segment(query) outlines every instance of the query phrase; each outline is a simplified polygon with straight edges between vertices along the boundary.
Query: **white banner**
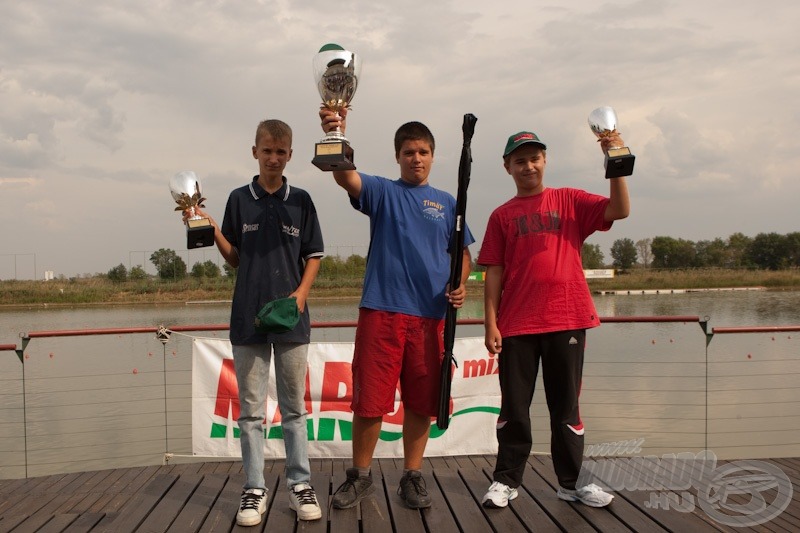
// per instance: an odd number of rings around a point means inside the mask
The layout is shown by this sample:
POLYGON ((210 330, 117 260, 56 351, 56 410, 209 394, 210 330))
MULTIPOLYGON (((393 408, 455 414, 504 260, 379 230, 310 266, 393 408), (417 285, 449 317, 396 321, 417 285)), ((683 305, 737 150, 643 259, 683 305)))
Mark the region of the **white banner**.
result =
MULTIPOLYGON (((453 372, 451 419, 448 430, 440 431, 433 420, 426 455, 431 456, 477 454, 495 454, 497 450, 495 426, 500 404, 497 357, 485 349, 482 338, 464 338, 455 340, 454 353, 459 365, 453 372)), ((229 340, 194 338, 193 343, 192 416, 193 454, 207 456, 241 456, 237 420, 239 411, 238 390, 229 340)), ((309 455, 315 458, 351 458, 352 414, 349 407, 352 393, 351 366, 353 343, 312 343, 309 348, 306 405, 308 413, 309 455)), ((265 426, 265 456, 270 457, 285 457, 275 385, 273 364, 269 381, 265 426)), ((395 403, 395 412, 384 416, 380 440, 375 451, 375 458, 403 457, 401 434, 403 410, 398 394, 395 403)))

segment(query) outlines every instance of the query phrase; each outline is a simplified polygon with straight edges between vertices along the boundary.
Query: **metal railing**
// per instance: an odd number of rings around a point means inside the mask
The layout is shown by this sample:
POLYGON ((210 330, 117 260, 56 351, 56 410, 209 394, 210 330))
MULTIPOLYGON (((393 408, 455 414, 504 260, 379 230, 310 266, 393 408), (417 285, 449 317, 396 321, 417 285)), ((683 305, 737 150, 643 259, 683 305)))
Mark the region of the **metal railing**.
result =
MULTIPOLYGON (((797 336, 800 326, 745 326, 708 328, 708 319, 692 316, 601 317, 604 326, 589 332, 580 411, 587 425, 587 451, 618 443, 639 442, 639 452, 651 454, 712 449, 719 458, 800 456, 800 361, 797 336)), ((204 332, 216 336, 228 330, 228 324, 191 325, 48 331, 34 331, 23 334, 20 346, 0 343, 0 478, 17 477, 158 463, 167 460, 191 460, 191 332, 204 332), (14 351, 20 364, 1 353, 14 351)), ((535 451, 549 452, 549 421, 541 382, 532 407, 535 451)), ((314 330, 353 331, 355 321, 313 323, 314 330)), ((482 336, 482 319, 459 320, 467 336, 482 336)))

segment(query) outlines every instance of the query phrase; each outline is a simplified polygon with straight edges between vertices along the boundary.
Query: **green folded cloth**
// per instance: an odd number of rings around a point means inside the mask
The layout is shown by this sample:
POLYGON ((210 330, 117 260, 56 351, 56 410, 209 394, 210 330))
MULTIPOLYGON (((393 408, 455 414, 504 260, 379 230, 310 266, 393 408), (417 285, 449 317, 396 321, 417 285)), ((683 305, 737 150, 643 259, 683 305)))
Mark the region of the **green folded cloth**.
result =
POLYGON ((290 297, 273 300, 264 305, 255 317, 255 329, 260 332, 265 333, 283 333, 293 330, 299 321, 299 311, 297 305, 296 297, 290 297))

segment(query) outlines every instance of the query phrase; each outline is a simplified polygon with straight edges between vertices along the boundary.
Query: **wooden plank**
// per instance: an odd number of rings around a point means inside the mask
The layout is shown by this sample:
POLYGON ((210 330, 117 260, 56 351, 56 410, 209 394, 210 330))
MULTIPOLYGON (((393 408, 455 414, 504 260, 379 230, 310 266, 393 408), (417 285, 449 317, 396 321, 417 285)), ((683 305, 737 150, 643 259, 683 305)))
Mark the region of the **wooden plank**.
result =
POLYGON ((3 512, 3 516, 13 516, 22 515, 30 517, 57 497, 57 494, 37 494, 29 494, 25 497, 21 499, 13 506, 3 512))
MULTIPOLYGON (((264 516, 264 522, 268 523, 270 531, 290 531, 294 530, 297 520, 296 514, 290 507, 288 490, 285 484, 285 479, 273 471, 266 475, 271 476, 276 481, 271 485, 274 487, 272 501, 264 516)), ((249 529, 243 529, 243 531, 249 531, 249 529)))
MULTIPOLYGON (((410 532, 424 532, 425 528, 420 510, 414 509, 407 507, 397 492, 399 487, 399 482, 403 474, 402 468, 398 468, 394 461, 382 459, 379 461, 381 472, 383 489, 388 509, 391 514, 392 520, 397 531, 410 532)), ((376 492, 381 489, 381 486, 377 486, 376 492)))
POLYGON ((95 492, 105 493, 109 492, 110 487, 115 484, 118 480, 124 476, 129 469, 121 468, 111 470, 108 475, 101 480, 91 489, 95 492))
POLYGON ((550 465, 546 465, 541 461, 530 461, 530 465, 552 488, 552 497, 556 500, 570 506, 590 523, 601 530, 606 531, 620 530, 624 531, 627 527, 610 510, 611 505, 603 508, 597 508, 588 506, 578 502, 565 502, 557 498, 556 493, 559 487, 558 481, 552 465, 552 461, 548 461, 550 465))
POLYGON ((118 513, 107 515, 97 526, 97 532, 114 533, 134 532, 177 480, 177 476, 169 474, 161 474, 156 476, 141 490, 134 493, 118 513))
POLYGON ((507 508, 503 509, 484 509, 481 504, 482 497, 491 483, 489 478, 480 470, 473 466, 472 468, 461 468, 459 471, 476 505, 484 514, 494 531, 519 531, 524 529, 524 523, 521 522, 517 514, 507 508))
POLYGON ((435 470, 433 474, 452 513, 461 531, 465 533, 484 533, 491 528, 481 507, 477 505, 471 494, 463 482, 457 470, 449 468, 445 470, 435 470))
POLYGON ((79 518, 70 524, 71 525, 64 530, 64 533, 86 533, 93 529, 105 516, 103 513, 84 513, 79 516, 79 518))
POLYGON ((459 532, 459 528, 455 518, 450 511, 444 494, 434 474, 432 466, 424 473, 427 488, 432 500, 432 504, 430 508, 422 513, 423 519, 428 531, 439 533, 459 532))
MULTIPOLYGON (((42 505, 36 512, 30 513, 29 517, 22 523, 15 528, 15 533, 35 533, 48 522, 57 514, 57 510, 65 504, 65 502, 75 496, 70 494, 54 494, 52 498, 48 501, 46 505, 42 505)), ((39 500, 41 496, 34 498, 30 500, 39 500)))
POLYGON ((26 515, 4 515, 3 519, 0 522, 0 533, 7 533, 13 530, 17 526, 26 520, 29 517, 26 515))
MULTIPOLYGON (((202 524, 200 532, 223 532, 228 533, 233 526, 240 503, 242 490, 245 480, 244 474, 236 474, 229 476, 226 483, 202 524)), ((268 493, 268 498, 272 497, 268 493)), ((181 533, 176 530, 175 533, 181 533)))
MULTIPOLYGON (((114 469, 105 469, 107 470, 96 471, 93 476, 92 476, 81 485, 74 489, 87 493, 95 491, 98 486, 105 482, 105 480, 116 473, 114 469)), ((67 490, 70 490, 68 486, 67 490)))
MULTIPOLYGON (((561 530, 558 526, 542 508, 527 490, 525 486, 523 485, 518 488, 518 497, 509 503, 508 509, 516 515, 521 523, 529 525, 536 525, 535 530, 538 532, 560 532, 561 530)), ((484 469, 483 471, 488 482, 484 489, 485 491, 491 483, 494 469, 492 465, 491 469, 484 469)), ((502 509, 486 509, 485 513, 489 515, 496 512, 507 512, 502 509)), ((479 503, 483 496, 484 493, 480 494, 479 503)))
MULTIPOLYGON (((683 513, 673 509, 666 509, 661 506, 651 504, 651 497, 648 492, 623 490, 615 493, 619 497, 623 498, 664 528, 671 531, 716 531, 720 529, 713 526, 694 513, 683 513)), ((628 476, 632 479, 648 475, 647 469, 636 466, 643 462, 639 461, 615 461, 614 465, 615 469, 620 469, 622 474, 628 476)), ((665 495, 673 491, 665 491, 661 492, 665 495)), ((547 459, 548 463, 553 464, 547 459)))
MULTIPOLYGON (((145 518, 140 527, 142 531, 166 531, 177 517, 192 495, 203 480, 202 474, 186 474, 178 477, 145 518)), ((176 474, 170 474, 171 477, 176 474)))
MULTIPOLYGON (((583 516, 575 511, 574 507, 556 497, 555 491, 536 470, 529 467, 525 472, 522 486, 559 527, 566 531, 573 532, 592 532, 596 529, 590 525, 583 516)), ((529 464, 537 459, 532 455, 529 459, 529 464)))
POLYGON ((227 476, 223 474, 209 474, 204 476, 197 489, 192 494, 175 519, 169 526, 168 532, 177 533, 193 533, 198 531, 205 520, 209 512, 219 496, 227 480, 227 476))
POLYGON ((76 521, 79 516, 78 514, 59 514, 54 516, 44 525, 36 530, 37 533, 61 533, 74 522, 76 521))
MULTIPOLYGON (((270 512, 275 505, 275 499, 279 488, 280 478, 277 474, 270 472, 265 472, 265 485, 268 491, 266 505, 266 510, 262 518, 262 522, 256 527, 256 531, 264 529, 269 518, 270 512)), ((231 517, 234 523, 232 533, 252 533, 253 527, 243 527, 235 524, 235 517, 238 511, 242 489, 240 484, 239 491, 239 500, 237 500, 235 509, 231 517)), ((282 529, 276 528, 280 531, 282 529)))
MULTIPOLYGON (((363 499, 360 505, 349 509, 334 509, 331 504, 332 493, 327 503, 330 509, 330 533, 351 533, 355 531, 359 531, 360 506, 365 504, 363 499)), ((334 492, 339 488, 346 478, 345 470, 343 461, 336 461, 335 466, 335 470, 332 475, 332 491, 334 492)), ((376 491, 380 489, 380 472, 373 468, 373 481, 376 485, 376 491)), ((370 496, 367 498, 374 498, 374 496, 370 496)))
MULTIPOLYGON (((257 528, 234 527, 244 476, 240 473, 199 475, 200 466, 184 464, 95 471, 8 481, 0 487, 0 532, 53 531, 162 531, 194 533, 198 531, 252 532, 265 531, 296 531, 306 533, 369 531, 427 531, 433 533, 501 531, 615 531, 630 530, 654 533, 666 531, 705 531, 785 533, 800 530, 800 490, 796 490, 788 508, 769 522, 751 527, 732 527, 717 523, 696 504, 694 512, 682 512, 651 501, 651 495, 675 494, 670 488, 672 474, 659 459, 622 462, 618 465, 626 479, 645 479, 653 484, 654 490, 619 491, 612 505, 601 510, 556 499, 556 482, 549 457, 531 456, 519 497, 503 510, 484 510, 479 501, 491 481, 493 456, 425 458, 425 481, 434 504, 428 510, 408 510, 396 492, 402 472, 402 459, 378 459, 373 470, 376 493, 353 510, 329 510, 331 493, 344 479, 344 470, 350 459, 314 459, 312 479, 323 510, 323 519, 299 523, 288 505, 288 493, 281 474, 272 464, 264 464, 270 488, 264 522, 257 528)), ((800 486, 800 462, 796 457, 767 460, 784 472, 795 487, 800 486)), ((214 470, 238 470, 238 463, 216 461, 214 470)), ((749 502, 749 494, 729 494, 728 502, 742 504, 749 502)), ((762 491, 768 505, 778 490, 762 491)))
MULTIPOLYGON (((611 504, 605 508, 609 512, 630 529, 637 532, 646 532, 655 533, 667 531, 666 529, 655 521, 652 517, 644 513, 637 507, 624 498, 616 496, 611 504)), ((557 486, 555 475, 554 474, 548 479, 557 486)), ((540 464, 544 465, 546 461, 536 461, 540 464)), ((547 461, 552 468, 552 460, 547 461)), ((536 469, 535 462, 533 468, 536 469)))
POLYGON ((103 495, 97 492, 91 492, 93 493, 84 494, 82 499, 69 509, 64 512, 74 513, 79 515, 88 512, 92 505, 94 505, 103 495))
POLYGON ((296 531, 306 533, 326 533, 328 529, 328 521, 329 509, 326 503, 328 500, 330 488, 330 473, 316 472, 312 472, 312 486, 314 487, 321 510, 322 515, 320 519, 311 521, 298 521, 296 531))

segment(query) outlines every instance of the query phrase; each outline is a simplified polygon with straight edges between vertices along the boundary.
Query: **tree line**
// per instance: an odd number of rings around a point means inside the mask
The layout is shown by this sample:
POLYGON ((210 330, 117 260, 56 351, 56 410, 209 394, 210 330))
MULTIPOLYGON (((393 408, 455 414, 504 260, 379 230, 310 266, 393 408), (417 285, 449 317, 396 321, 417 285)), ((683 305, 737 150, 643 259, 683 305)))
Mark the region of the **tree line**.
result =
MULTIPOLYGON (((612 262, 608 265, 599 245, 584 243, 581 254, 584 269, 598 269, 610 267, 624 271, 635 267, 669 269, 698 268, 754 268, 772 270, 800 267, 800 231, 783 235, 776 233, 761 233, 752 238, 737 232, 724 239, 694 241, 664 236, 642 239, 635 242, 627 237, 613 241, 610 251, 612 262)), ((225 262, 221 268, 212 261, 196 262, 189 271, 185 262, 174 250, 162 248, 152 253, 150 257, 159 278, 166 280, 181 280, 189 276, 197 279, 226 277, 235 280, 236 270, 225 262)), ((346 280, 359 280, 363 275, 366 264, 366 257, 354 254, 346 258, 335 255, 322 258, 318 279, 320 283, 331 283, 346 280)), ((141 265, 134 266, 129 270, 121 264, 108 270, 107 277, 114 282, 145 279, 150 277, 141 265)), ((473 264, 473 270, 484 270, 477 265, 473 264)))
MULTIPOLYGON (((612 266, 617 269, 625 270, 638 266, 646 268, 674 269, 689 268, 755 268, 767 270, 777 270, 800 267, 800 232, 794 232, 783 235, 774 233, 760 233, 752 238, 740 233, 734 233, 726 239, 718 238, 711 240, 692 241, 684 239, 661 236, 634 241, 628 238, 619 239, 614 242, 611 248, 612 266)), ((599 246, 584 243, 582 250, 582 259, 584 268, 589 269, 603 268, 607 266, 599 246)))
MULTIPOLYGON (((155 268, 157 277, 164 280, 182 280, 188 277, 199 279, 213 279, 226 278, 235 279, 237 270, 224 262, 221 269, 217 264, 210 260, 195 263, 189 272, 186 262, 175 250, 163 248, 152 253, 149 259, 155 268)), ((353 255, 344 259, 338 256, 327 256, 322 258, 320 272, 317 278, 319 281, 349 279, 347 278, 360 279, 364 274, 366 263, 366 258, 358 255, 353 255)), ((119 282, 141 280, 151 278, 142 265, 133 266, 129 270, 124 264, 120 264, 107 271, 108 280, 119 282)))

